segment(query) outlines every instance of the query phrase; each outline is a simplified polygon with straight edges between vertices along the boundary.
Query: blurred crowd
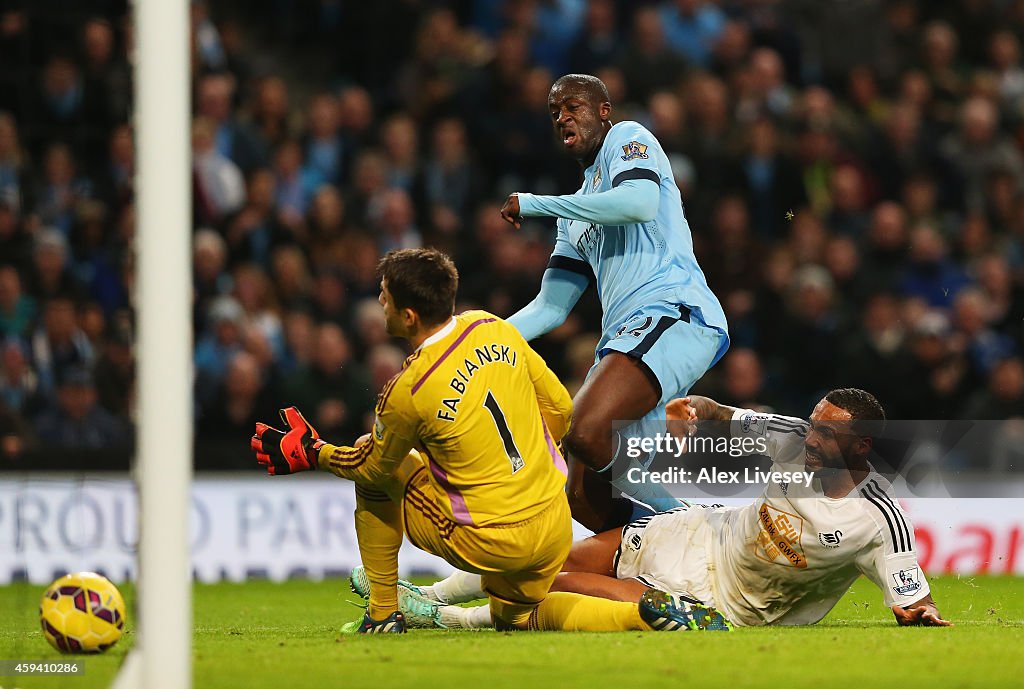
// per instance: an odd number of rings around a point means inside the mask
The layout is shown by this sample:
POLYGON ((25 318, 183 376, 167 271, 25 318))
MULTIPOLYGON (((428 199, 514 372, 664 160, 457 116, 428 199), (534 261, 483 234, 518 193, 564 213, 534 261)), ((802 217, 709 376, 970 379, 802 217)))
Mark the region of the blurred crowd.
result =
MULTIPOLYGON (((1024 416, 1024 1, 994 0, 820 2, 816 0, 384 0, 368 3, 333 0, 192 1, 195 391, 197 468, 249 468, 252 425, 285 404, 297 404, 326 437, 349 441, 367 429, 377 389, 400 368, 407 352, 384 331, 374 270, 379 256, 391 249, 432 244, 453 254, 461 273, 460 308, 480 307, 506 317, 534 297, 553 242, 553 221, 529 221, 519 233, 501 221, 497 210, 509 192, 573 193, 580 170, 555 149, 545 100, 553 78, 570 71, 597 74, 610 87, 614 120, 635 119, 653 130, 670 156, 702 266, 729 317, 733 348, 695 390, 729 403, 802 415, 831 386, 857 386, 874 392, 894 419, 1001 419, 1024 416)), ((0 467, 43 468, 85 456, 79 467, 126 466, 132 443, 134 151, 131 117, 131 28, 125 0, 80 0, 71 11, 55 0, 0 4, 0 467)), ((591 290, 565 324, 534 344, 572 391, 593 361, 601 311, 591 290)))

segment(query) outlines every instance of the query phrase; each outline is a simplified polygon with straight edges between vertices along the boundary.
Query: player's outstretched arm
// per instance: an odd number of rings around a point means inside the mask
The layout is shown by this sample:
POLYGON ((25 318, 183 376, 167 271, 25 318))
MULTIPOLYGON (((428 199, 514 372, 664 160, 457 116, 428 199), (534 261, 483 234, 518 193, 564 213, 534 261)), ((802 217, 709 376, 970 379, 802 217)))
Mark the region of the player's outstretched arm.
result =
POLYGON ((953 626, 953 623, 942 618, 930 593, 923 598, 908 606, 893 605, 891 609, 897 621, 900 626, 953 626))
POLYGON ((542 277, 540 292, 529 304, 507 319, 528 342, 554 329, 563 323, 589 284, 589 278, 578 273, 560 268, 548 267, 542 277))
MULTIPOLYGON (((397 423, 392 423, 393 428, 386 426, 379 417, 374 433, 361 436, 352 447, 331 445, 322 440, 315 429, 294 406, 279 411, 281 419, 289 430, 283 431, 258 422, 250 443, 258 463, 265 466, 269 475, 284 475, 320 469, 328 471, 341 477, 368 485, 375 485, 392 473, 413 447, 413 443, 394 431, 403 428, 397 423)), ((392 421, 395 415, 387 415, 387 420, 392 421)))
POLYGON ((386 487, 414 446, 414 435, 400 415, 379 409, 373 433, 359 437, 352 446, 337 446, 325 443, 317 448, 317 467, 338 476, 366 486, 386 487))
POLYGON ((646 178, 625 180, 610 190, 593 194, 553 195, 536 195, 525 193, 512 194, 506 201, 501 212, 504 219, 519 228, 521 218, 548 216, 607 225, 619 225, 650 222, 656 217, 660 200, 660 189, 658 183, 646 178))

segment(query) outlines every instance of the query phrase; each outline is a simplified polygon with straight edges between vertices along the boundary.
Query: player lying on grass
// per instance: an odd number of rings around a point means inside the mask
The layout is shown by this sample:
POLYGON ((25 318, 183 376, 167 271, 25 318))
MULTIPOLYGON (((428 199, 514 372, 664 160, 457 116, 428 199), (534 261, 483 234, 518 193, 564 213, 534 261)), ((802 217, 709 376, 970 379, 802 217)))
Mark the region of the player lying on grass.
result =
POLYGON ((381 301, 389 334, 407 339, 415 350, 399 373, 386 384, 377 400, 375 425, 369 438, 354 447, 327 445, 294 407, 282 411, 286 433, 258 423, 251 444, 259 461, 274 475, 320 468, 355 482, 357 502, 354 524, 366 577, 369 605, 358 631, 365 633, 406 631, 397 591, 398 552, 405 533, 413 544, 465 571, 479 574, 480 595, 487 595, 496 628, 559 630, 623 630, 728 628, 720 613, 678 600, 663 592, 641 592, 629 603, 564 592, 547 595, 572 545, 571 517, 565 491, 565 462, 555 446, 569 425, 572 404, 566 390, 513 326, 486 312, 472 311, 453 316, 458 276, 452 261, 440 251, 422 249, 391 252, 380 261, 381 301))
MULTIPOLYGON (((913 527, 896 500, 890 485, 867 461, 874 442, 870 434, 886 417, 875 397, 859 389, 831 390, 816 406, 808 420, 736 409, 699 395, 672 401, 667 410, 669 419, 689 423, 698 420, 731 421, 732 433, 763 439, 776 472, 808 471, 815 475, 811 485, 771 483, 754 503, 741 507, 684 507, 637 520, 618 530, 607 531, 576 543, 552 590, 577 592, 619 600, 632 600, 649 588, 663 589, 717 608, 738 625, 811 625, 824 617, 862 573, 879 586, 899 625, 945 626, 916 557, 913 527)), ((409 596, 418 618, 448 627, 490 627, 486 609, 445 605, 479 598, 475 576, 459 573, 409 596)), ((354 588, 366 588, 358 569, 353 576, 354 588)), ((682 430, 670 423, 673 433, 682 430)))
POLYGON ((570 74, 557 79, 549 91, 548 108, 555 134, 566 152, 583 167, 583 184, 575 194, 554 196, 520 193, 509 195, 501 211, 502 217, 518 228, 523 217, 557 217, 555 245, 537 297, 508 320, 529 341, 561 325, 591 281, 596 285, 603 311, 602 331, 593 366, 574 400, 573 421, 563 444, 573 463, 569 497, 575 519, 596 532, 628 522, 634 503, 624 499, 608 505, 612 495, 608 480, 619 490, 659 511, 683 504, 657 484, 635 484, 615 477, 626 477, 628 465, 645 461, 626 456, 624 438, 636 435, 633 429, 614 430, 613 421, 664 420, 664 404, 682 395, 723 355, 729 345, 726 317, 694 256, 692 237, 669 161, 655 135, 635 121, 610 122, 612 103, 606 86, 599 78, 583 74, 570 74), (606 521, 599 521, 597 511, 610 513, 606 521))

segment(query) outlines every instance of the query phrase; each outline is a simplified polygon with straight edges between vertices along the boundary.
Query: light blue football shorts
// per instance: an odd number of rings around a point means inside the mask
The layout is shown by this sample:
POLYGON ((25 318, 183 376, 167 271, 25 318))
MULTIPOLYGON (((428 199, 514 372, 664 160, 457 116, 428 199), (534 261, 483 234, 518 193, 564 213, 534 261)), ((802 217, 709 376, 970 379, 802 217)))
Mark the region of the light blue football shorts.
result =
POLYGON ((620 352, 641 362, 660 389, 659 405, 654 411, 664 420, 664 405, 672 399, 686 395, 693 385, 722 357, 729 345, 728 333, 705 325, 697 313, 692 312, 687 306, 660 302, 640 309, 629 316, 615 332, 606 333, 599 344, 596 353, 595 365, 610 351, 620 352))

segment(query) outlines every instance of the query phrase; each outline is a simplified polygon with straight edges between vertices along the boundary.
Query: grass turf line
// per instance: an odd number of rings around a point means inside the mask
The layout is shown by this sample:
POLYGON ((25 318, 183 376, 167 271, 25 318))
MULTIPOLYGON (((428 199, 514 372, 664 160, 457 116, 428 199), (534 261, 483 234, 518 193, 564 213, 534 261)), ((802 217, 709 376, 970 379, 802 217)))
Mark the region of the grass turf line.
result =
MULTIPOLYGON (((938 577, 930 583, 943 614, 958 625, 951 629, 899 628, 882 604, 880 592, 862 578, 821 624, 802 628, 746 628, 729 634, 653 633, 574 634, 414 631, 403 637, 339 636, 339 625, 361 615, 344 581, 196 585, 194 605, 194 676, 197 689, 405 686, 485 687, 492 689, 532 686, 586 687, 615 686, 632 687, 697 681, 702 685, 734 688, 775 686, 798 687, 1019 687, 1024 682, 1024 577, 938 577)), ((0 659, 66 659, 48 646, 38 630, 37 606, 44 587, 19 584, 0 588, 0 659)), ((86 675, 78 677, 0 677, 2 689, 107 688, 134 636, 131 618, 124 639, 106 655, 85 657, 86 675)), ((122 589, 130 608, 135 593, 126 585, 122 589)))

